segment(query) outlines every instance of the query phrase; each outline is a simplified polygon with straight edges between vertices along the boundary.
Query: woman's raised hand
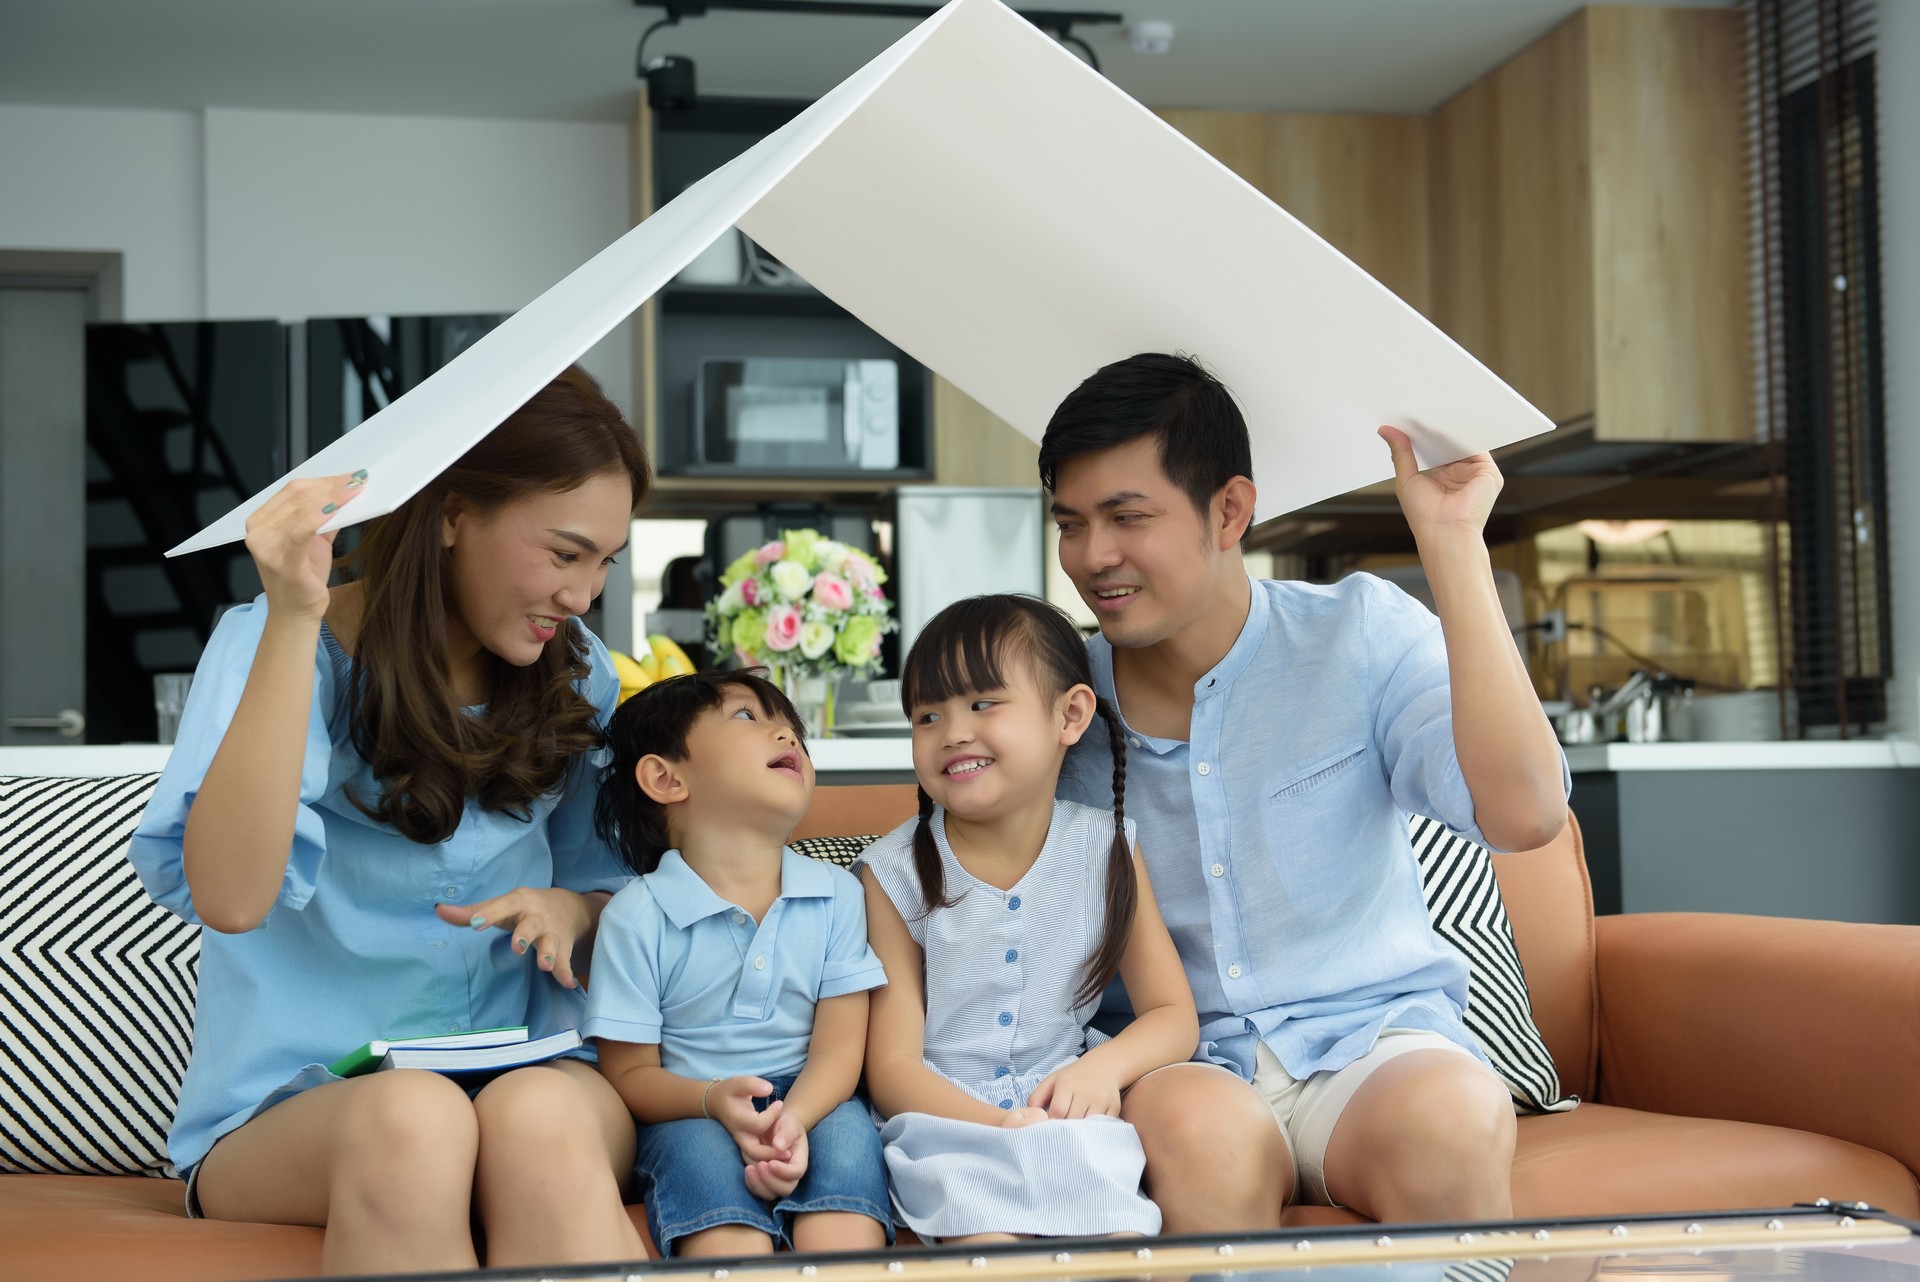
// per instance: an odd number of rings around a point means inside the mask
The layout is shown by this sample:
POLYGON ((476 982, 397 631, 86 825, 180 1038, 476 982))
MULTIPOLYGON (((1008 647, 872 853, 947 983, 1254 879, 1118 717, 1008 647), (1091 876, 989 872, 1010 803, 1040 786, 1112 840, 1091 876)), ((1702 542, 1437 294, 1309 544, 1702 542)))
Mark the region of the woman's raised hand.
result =
POLYGON ((322 534, 319 529, 344 505, 357 496, 368 474, 363 471, 327 477, 300 478, 291 481, 247 518, 246 545, 255 562, 267 595, 270 615, 319 622, 329 603, 328 582, 332 568, 333 532, 322 534))
POLYGON ((481 903, 470 905, 436 904, 436 914, 444 921, 478 930, 499 929, 510 932, 514 953, 532 957, 539 969, 550 972, 563 987, 574 988, 578 983, 572 968, 575 947, 594 927, 594 915, 583 895, 563 888, 520 887, 481 903))

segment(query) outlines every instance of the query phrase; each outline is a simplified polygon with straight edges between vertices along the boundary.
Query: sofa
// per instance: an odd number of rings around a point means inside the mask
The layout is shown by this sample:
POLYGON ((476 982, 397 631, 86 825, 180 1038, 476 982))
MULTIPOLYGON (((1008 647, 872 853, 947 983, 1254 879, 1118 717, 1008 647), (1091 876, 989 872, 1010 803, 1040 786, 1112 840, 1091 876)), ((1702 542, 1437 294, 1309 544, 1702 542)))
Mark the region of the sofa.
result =
MULTIPOLYGON (((1920 1211, 1920 928, 1699 914, 1648 914, 1595 919, 1577 822, 1548 847, 1492 859, 1538 1028, 1564 1089, 1582 1097, 1578 1108, 1520 1118, 1513 1178, 1515 1213, 1522 1218, 1770 1207, 1823 1198, 1864 1202, 1910 1218, 1920 1211)), ((0 1252, 13 1276, 90 1276, 136 1270, 146 1282, 299 1277, 318 1272, 320 1232, 311 1228, 188 1221, 179 1181, 151 1176, 0 1173, 0 1252)), ((911 786, 822 786, 797 838, 882 833, 915 813, 911 786)), ((1341 1210, 1296 1207, 1285 1213, 1288 1225, 1347 1224, 1359 1218, 1341 1210)), ((18 876, 4 856, 20 825, 0 799, 0 876, 18 876)), ((0 919, 11 910, 0 886, 0 919)))

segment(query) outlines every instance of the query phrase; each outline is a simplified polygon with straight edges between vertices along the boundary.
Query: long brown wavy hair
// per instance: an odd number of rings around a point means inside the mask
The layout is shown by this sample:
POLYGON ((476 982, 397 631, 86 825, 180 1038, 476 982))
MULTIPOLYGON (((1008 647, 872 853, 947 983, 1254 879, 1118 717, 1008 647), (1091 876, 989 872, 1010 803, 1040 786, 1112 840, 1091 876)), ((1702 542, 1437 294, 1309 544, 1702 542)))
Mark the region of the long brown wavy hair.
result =
POLYGON ((546 646, 535 663, 522 668, 490 655, 490 695, 483 715, 468 715, 458 703, 444 657, 454 588, 440 531, 448 498, 484 515, 535 493, 570 491, 603 473, 629 477, 636 512, 650 486, 650 469, 639 437, 591 376, 577 367, 568 368, 404 505, 367 524, 363 539, 340 563, 363 587, 363 614, 345 699, 353 744, 381 785, 378 798, 350 797, 363 812, 423 845, 446 841, 459 826, 468 797, 477 798, 484 809, 529 819, 533 801, 561 786, 574 760, 602 744, 596 708, 575 688, 590 673, 585 628, 569 625, 562 644, 546 646))

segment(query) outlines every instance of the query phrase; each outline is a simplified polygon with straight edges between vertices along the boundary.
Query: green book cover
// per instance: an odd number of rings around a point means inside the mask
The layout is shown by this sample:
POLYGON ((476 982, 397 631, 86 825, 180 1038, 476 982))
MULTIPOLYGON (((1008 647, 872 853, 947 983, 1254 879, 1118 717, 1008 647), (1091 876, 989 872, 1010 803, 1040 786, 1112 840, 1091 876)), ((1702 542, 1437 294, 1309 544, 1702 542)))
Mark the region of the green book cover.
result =
POLYGON ((459 1049, 503 1046, 526 1041, 528 1029, 523 1025, 423 1037, 375 1039, 348 1053, 328 1066, 330 1072, 339 1077, 352 1077, 377 1069, 392 1049, 459 1049))

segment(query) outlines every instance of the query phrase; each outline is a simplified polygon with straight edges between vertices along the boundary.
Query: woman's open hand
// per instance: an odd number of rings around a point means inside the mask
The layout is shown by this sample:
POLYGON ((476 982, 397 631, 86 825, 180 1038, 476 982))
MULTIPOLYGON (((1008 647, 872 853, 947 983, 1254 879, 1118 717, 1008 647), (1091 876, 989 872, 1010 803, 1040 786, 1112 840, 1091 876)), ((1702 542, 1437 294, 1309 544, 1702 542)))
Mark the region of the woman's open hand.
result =
POLYGON ((574 988, 578 982, 571 967, 576 944, 594 928, 594 915, 584 895, 559 887, 521 887, 474 905, 437 904, 434 910, 443 921, 480 930, 499 929, 511 932, 513 952, 534 957, 540 970, 550 972, 563 987, 574 988))
POLYGON ((320 533, 320 527, 359 493, 367 474, 364 470, 350 474, 294 479, 247 518, 245 543, 254 560, 268 597, 269 616, 317 623, 324 615, 329 602, 328 581, 331 572, 334 533, 320 533))

